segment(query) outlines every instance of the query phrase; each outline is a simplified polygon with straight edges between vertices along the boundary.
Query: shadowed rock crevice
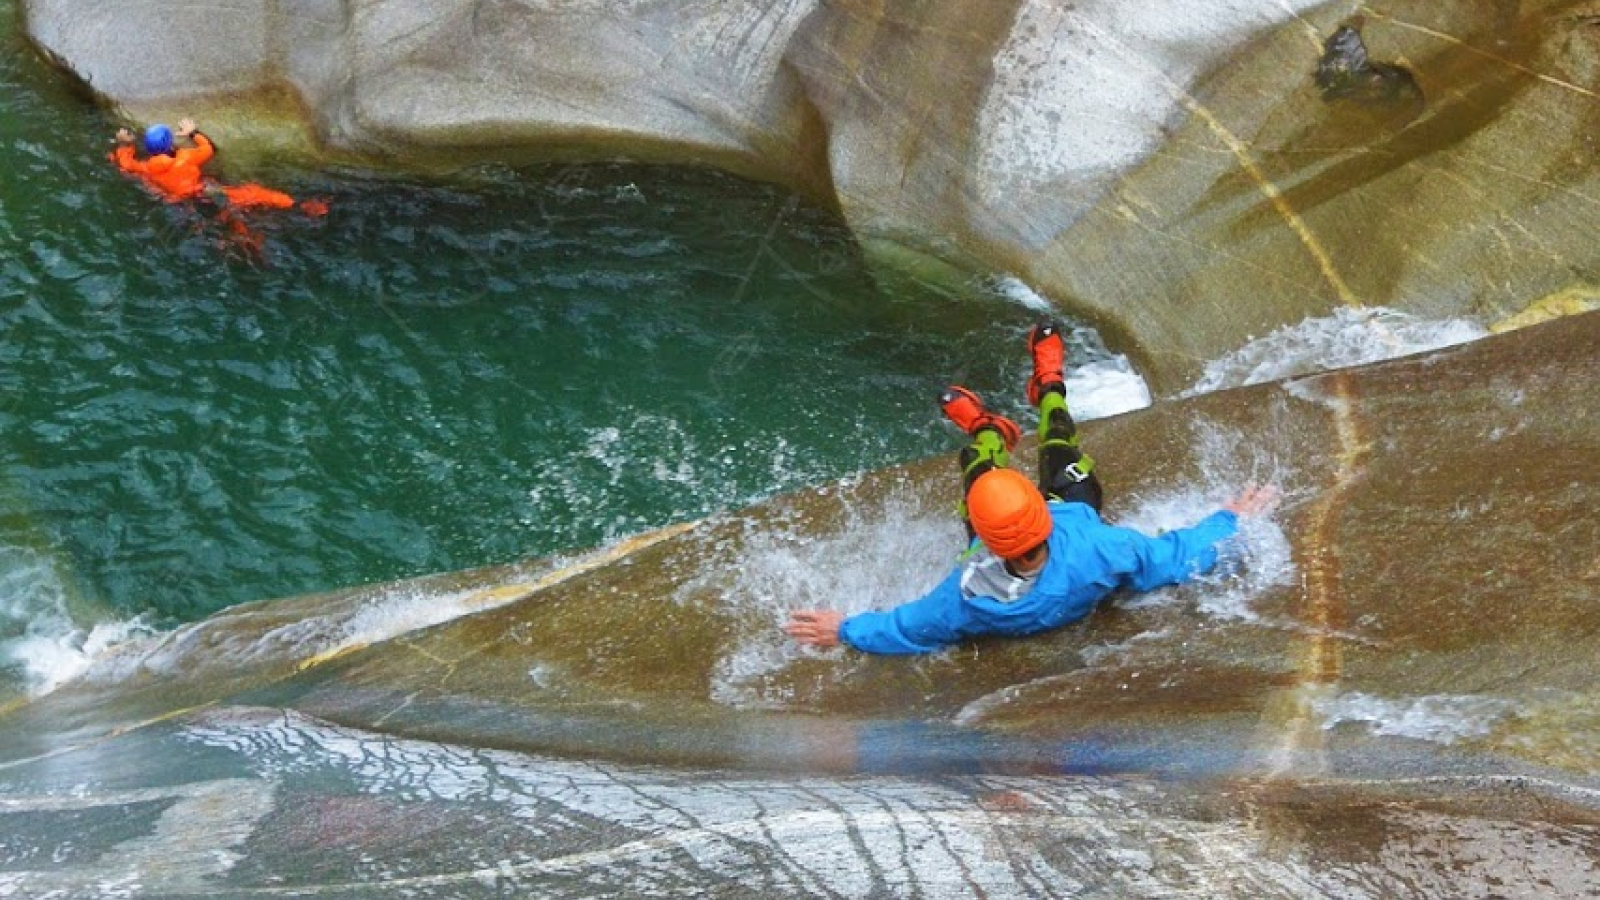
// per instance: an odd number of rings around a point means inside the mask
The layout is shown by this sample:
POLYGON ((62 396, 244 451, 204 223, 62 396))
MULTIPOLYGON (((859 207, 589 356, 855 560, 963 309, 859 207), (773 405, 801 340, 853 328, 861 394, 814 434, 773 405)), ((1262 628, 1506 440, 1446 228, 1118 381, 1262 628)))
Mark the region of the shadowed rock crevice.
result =
POLYGON ((1315 80, 1325 100, 1331 102, 1347 100, 1370 105, 1386 105, 1401 103, 1414 107, 1414 113, 1420 113, 1424 98, 1413 74, 1404 67, 1370 60, 1359 30, 1365 22, 1359 17, 1351 23, 1340 26, 1324 44, 1324 52, 1316 67, 1315 80))

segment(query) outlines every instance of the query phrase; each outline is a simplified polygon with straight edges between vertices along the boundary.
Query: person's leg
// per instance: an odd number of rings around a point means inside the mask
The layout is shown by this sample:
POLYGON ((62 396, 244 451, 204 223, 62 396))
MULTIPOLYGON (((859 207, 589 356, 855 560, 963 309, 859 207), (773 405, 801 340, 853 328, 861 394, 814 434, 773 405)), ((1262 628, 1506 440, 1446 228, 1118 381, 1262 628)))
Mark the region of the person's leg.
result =
MULTIPOLYGON (((988 411, 976 394, 962 387, 952 386, 941 394, 939 400, 941 408, 947 417, 971 438, 957 456, 961 472, 963 496, 979 476, 992 469, 1009 467, 1010 453, 1020 439, 1021 430, 1012 420, 988 411)), ((961 517, 966 524, 965 500, 957 507, 961 517)), ((975 536, 969 522, 967 532, 969 541, 975 536)))
POLYGON ((992 428, 985 428, 971 436, 971 441, 957 455, 962 474, 962 491, 964 495, 979 476, 995 468, 1004 468, 1009 466, 1010 461, 1009 452, 1001 435, 992 428))
POLYGON ((1070 502, 1083 502, 1100 511, 1104 492, 1094 472, 1094 461, 1081 450, 1075 423, 1068 409, 1064 382, 1065 348, 1059 327, 1051 322, 1034 327, 1027 340, 1033 360, 1033 374, 1027 386, 1028 399, 1039 409, 1039 486, 1046 496, 1070 502))
POLYGON ((220 185, 220 189, 232 206, 240 208, 263 207, 278 209, 286 209, 295 206, 295 200, 288 194, 253 183, 234 186, 220 185))
POLYGON ((1094 460, 1081 450, 1075 424, 1068 410, 1064 390, 1047 390, 1040 398, 1039 458, 1039 484, 1047 496, 1065 501, 1086 503, 1098 511, 1102 509, 1103 493, 1101 485, 1094 471, 1094 460))

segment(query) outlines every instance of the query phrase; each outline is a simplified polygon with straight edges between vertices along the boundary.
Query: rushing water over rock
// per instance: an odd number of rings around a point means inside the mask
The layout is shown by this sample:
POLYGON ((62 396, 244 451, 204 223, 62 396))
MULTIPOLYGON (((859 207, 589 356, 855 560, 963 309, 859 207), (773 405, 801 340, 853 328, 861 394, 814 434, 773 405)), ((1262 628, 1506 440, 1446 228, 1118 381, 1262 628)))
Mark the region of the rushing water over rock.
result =
MULTIPOLYGON (((1594 30, 1582 3, 1398 4, 1335 32, 1348 8, 1207 3, 1129 18, 1119 4, 925 4, 921 18, 858 4, 731 4, 688 14, 761 27, 680 30, 676 8, 644 1, 593 29, 567 17, 560 51, 623 73, 648 56, 651 91, 621 91, 647 147, 665 131, 698 136, 652 158, 719 157, 833 199, 822 207, 705 171, 642 166, 469 166, 443 182, 344 169, 248 169, 333 203, 328 219, 264 221, 265 257, 241 257, 209 218, 153 204, 99 159, 110 125, 21 50, 5 60, 0 346, 0 651, 27 662, 0 691, 0 897, 493 896, 1455 898, 1600 895, 1600 712, 1596 708, 1596 313, 1455 347, 1501 327, 1592 307, 1592 156, 1551 167, 1592 116, 1583 76, 1594 30), (928 396, 946 378, 1013 393, 1023 327, 1065 300, 1121 323, 1165 393, 1195 383, 1194 397, 1084 426, 1118 522, 1153 532, 1187 522, 1248 480, 1282 484, 1285 506, 1232 541, 1212 578, 1109 604, 1082 625, 1024 641, 977 641, 917 661, 798 650, 775 625, 802 604, 881 609, 916 595, 960 544, 950 459, 877 469, 946 446, 928 396), (1039 156, 1040 97, 1105 101, 1110 83, 1138 88, 1129 128, 1104 118, 1039 156), (1016 276, 919 282, 875 265, 884 238, 955 259, 986 258, 1016 276), (756 92, 675 94, 673 73, 700 53, 732 63, 709 72, 756 92), (1483 192, 1405 205, 1420 172, 1483 192), (648 55, 597 56, 589 42, 631 30, 648 55), (1313 78, 1318 58, 1357 79, 1313 78), (392 583, 399 575, 514 561, 392 583)), ((325 133, 447 146, 483 133, 448 117, 502 104, 560 105, 593 138, 618 108, 497 88, 547 72, 552 4, 389 4, 352 10, 223 2, 225 25, 307 38, 271 47, 273 72, 360 86, 320 114, 325 133), (474 54, 476 76, 439 80, 463 33, 478 41, 539 34, 538 52, 474 54), (386 80, 382 55, 313 53, 340 21, 404 57, 386 80)), ((45 44, 69 50, 108 9, 40 3, 45 44)), ((215 83, 248 89, 262 60, 240 51, 215 83)), ((483 125, 490 133, 572 138, 562 123, 483 125)), ((198 57, 179 53, 142 74, 178 77, 198 57)), ((1116 358, 1080 329, 1073 360, 1116 358)), ((1077 366, 1073 402, 1108 382, 1077 366)), ((145 34, 143 46, 185 42, 176 29, 145 34)))
POLYGON ((1084 427, 1112 486, 1112 518, 1155 528, 1245 479, 1269 476, 1289 489, 1285 511, 1241 539, 1218 578, 1113 605, 1082 625, 1028 641, 981 641, 920 661, 799 652, 776 637, 777 613, 818 591, 851 590, 867 605, 893 604, 917 587, 903 579, 867 580, 884 555, 960 542, 944 513, 953 476, 945 459, 785 497, 750 510, 643 536, 596 555, 242 608, 105 658, 82 679, 9 714, 0 741, 1 817, 15 824, 0 889, 71 896, 382 896, 492 897, 532 889, 558 898, 715 891, 728 896, 1040 896, 1389 897, 1591 896, 1600 879, 1600 793, 1592 599, 1596 521, 1578 511, 1598 500, 1588 461, 1597 411, 1590 395, 1600 314, 1428 355, 1196 398, 1084 427), (1523 526, 1529 517, 1560 523, 1551 536, 1523 526), (1485 448, 1508 465, 1485 478, 1485 448))
MULTIPOLYGON (((469 167, 447 179, 416 179, 361 170, 241 169, 236 142, 224 142, 216 164, 223 178, 256 178, 332 203, 328 217, 258 215, 259 253, 204 205, 161 205, 103 159, 115 123, 68 91, 66 81, 7 27, 1 73, 5 165, 0 200, 0 580, 0 694, 52 687, 116 637, 182 624, 237 603, 579 550, 943 447, 948 437, 929 398, 955 377, 1013 406, 1018 339, 1036 313, 985 278, 950 289, 868 272, 852 237, 831 215, 779 190, 699 169, 620 164, 469 167)), ((1087 334, 1079 348, 1112 366, 1114 357, 1087 334)))

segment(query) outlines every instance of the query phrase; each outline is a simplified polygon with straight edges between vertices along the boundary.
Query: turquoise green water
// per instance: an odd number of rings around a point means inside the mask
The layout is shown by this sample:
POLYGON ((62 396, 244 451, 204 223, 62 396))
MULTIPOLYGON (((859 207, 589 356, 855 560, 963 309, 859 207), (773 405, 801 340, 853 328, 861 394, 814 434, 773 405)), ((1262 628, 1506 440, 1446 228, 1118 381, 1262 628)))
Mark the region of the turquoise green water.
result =
POLYGON ((166 626, 243 602, 584 548, 886 463, 948 450, 953 442, 930 401, 947 379, 1014 394, 1028 312, 975 285, 958 290, 873 276, 836 220, 779 190, 706 171, 618 164, 514 170, 480 165, 444 183, 352 171, 263 170, 225 173, 328 199, 333 212, 319 221, 290 212, 257 215, 263 255, 244 253, 208 210, 158 203, 103 159, 118 121, 85 100, 18 37, 14 11, 2 11, 0 74, 0 478, 0 642, 68 616, 77 624, 139 616, 166 626))

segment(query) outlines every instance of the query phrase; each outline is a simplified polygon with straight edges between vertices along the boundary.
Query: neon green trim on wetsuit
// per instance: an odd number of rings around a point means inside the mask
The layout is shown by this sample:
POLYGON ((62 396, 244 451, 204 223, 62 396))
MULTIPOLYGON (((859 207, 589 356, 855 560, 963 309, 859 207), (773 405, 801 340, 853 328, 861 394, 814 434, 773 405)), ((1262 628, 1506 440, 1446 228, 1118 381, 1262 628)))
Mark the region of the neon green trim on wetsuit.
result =
POLYGON ((1038 407, 1039 416, 1038 435, 1042 446, 1078 446, 1078 439, 1075 429, 1070 439, 1048 439, 1051 416, 1057 410, 1067 412, 1068 405, 1065 395, 1052 390, 1041 397, 1038 407))
POLYGON ((982 463, 988 462, 997 468, 1005 468, 1009 466, 1009 452, 1006 448, 1004 438, 995 430, 986 428, 974 435, 970 446, 974 451, 974 456, 962 472, 964 476, 982 463))
POLYGON ((1070 416, 1067 401, 1063 393, 1052 391, 1042 395, 1039 404, 1039 448, 1041 453, 1050 448, 1066 447, 1078 451, 1079 459, 1071 464, 1079 474, 1086 477, 1094 470, 1094 459, 1079 449, 1079 439, 1075 428, 1069 438, 1050 437, 1051 416, 1058 411, 1070 416))

